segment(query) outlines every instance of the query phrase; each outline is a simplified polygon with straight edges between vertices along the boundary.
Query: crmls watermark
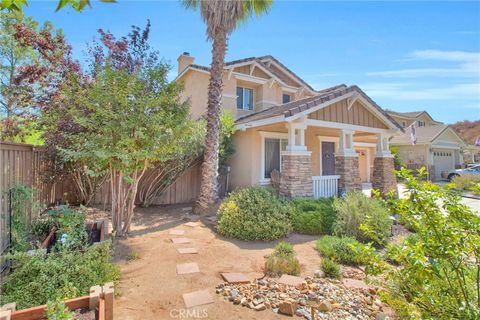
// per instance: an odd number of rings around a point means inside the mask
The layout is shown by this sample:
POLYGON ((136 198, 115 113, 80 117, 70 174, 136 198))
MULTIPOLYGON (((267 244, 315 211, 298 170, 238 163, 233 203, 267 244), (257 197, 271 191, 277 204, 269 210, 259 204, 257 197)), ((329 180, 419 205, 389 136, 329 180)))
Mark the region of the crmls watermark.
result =
POLYGON ((185 309, 173 309, 171 310, 170 311, 170 316, 175 319, 204 319, 208 317, 208 310, 206 309, 191 309, 193 310, 185 309))

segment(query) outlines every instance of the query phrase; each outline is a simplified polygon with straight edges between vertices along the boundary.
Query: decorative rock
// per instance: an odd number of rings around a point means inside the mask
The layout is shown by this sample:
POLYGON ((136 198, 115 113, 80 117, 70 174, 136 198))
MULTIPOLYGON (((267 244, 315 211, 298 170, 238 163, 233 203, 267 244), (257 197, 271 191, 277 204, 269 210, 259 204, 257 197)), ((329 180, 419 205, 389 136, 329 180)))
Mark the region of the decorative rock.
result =
POLYGON ((376 314, 375 319, 376 320, 384 320, 386 319, 386 315, 382 312, 380 312, 376 314))
POLYGON ((242 300, 242 298, 238 296, 235 298, 234 297, 233 303, 236 305, 240 304, 242 300))
POLYGON ((266 308, 265 304, 261 303, 263 304, 256 305, 254 308, 254 310, 258 311, 262 311, 266 309, 266 308))
POLYGON ((323 301, 318 305, 317 309, 322 312, 330 312, 333 308, 329 301, 323 301))
POLYGON ((284 301, 278 305, 278 311, 283 314, 292 316, 294 315, 297 308, 297 304, 289 301, 284 301))

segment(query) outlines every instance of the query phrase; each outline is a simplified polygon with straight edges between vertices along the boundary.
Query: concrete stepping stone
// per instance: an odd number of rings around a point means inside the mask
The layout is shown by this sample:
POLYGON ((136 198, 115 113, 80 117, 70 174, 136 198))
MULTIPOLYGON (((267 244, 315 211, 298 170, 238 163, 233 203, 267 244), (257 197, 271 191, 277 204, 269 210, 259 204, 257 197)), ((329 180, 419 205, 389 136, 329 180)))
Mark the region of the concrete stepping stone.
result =
POLYGON ((194 248, 177 248, 177 251, 181 254, 198 254, 198 250, 194 248))
POLYGON ((227 282, 232 283, 249 283, 250 281, 244 274, 240 273, 221 273, 222 278, 227 282))
POLYGON ((209 216, 205 218, 207 220, 214 223, 217 222, 218 219, 216 215, 214 216, 209 216))
POLYGON ((186 263, 182 264, 177 264, 176 267, 177 271, 177 275, 188 274, 192 273, 196 273, 200 272, 199 268, 197 264, 198 263, 186 263))
POLYGON ((211 295, 208 291, 209 290, 199 290, 201 291, 197 291, 189 293, 183 294, 183 298, 186 308, 188 308, 202 305, 214 303, 214 301, 211 295))
POLYGON ((190 243, 190 239, 186 238, 171 238, 172 243, 177 244, 185 244, 190 243))
POLYGON ((169 235, 184 235, 185 233, 185 231, 183 230, 176 229, 173 229, 169 230, 169 235))
POLYGON ((295 276, 287 275, 283 275, 278 279, 278 283, 296 287, 302 284, 304 280, 303 278, 295 276))
POLYGON ((184 225, 194 228, 192 227, 195 227, 199 226, 199 223, 195 222, 189 222, 184 225))

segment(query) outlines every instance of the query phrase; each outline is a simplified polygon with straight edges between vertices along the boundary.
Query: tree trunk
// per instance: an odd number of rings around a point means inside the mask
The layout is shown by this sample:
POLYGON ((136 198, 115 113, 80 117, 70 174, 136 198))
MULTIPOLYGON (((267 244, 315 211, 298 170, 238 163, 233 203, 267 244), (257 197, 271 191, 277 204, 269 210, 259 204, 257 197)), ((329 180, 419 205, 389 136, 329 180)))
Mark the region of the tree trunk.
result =
POLYGON ((202 173, 200 194, 193 211, 198 214, 203 214, 207 213, 209 209, 218 199, 218 164, 219 142, 219 125, 221 101, 221 97, 223 89, 223 75, 224 61, 227 48, 227 35, 225 31, 219 28, 213 40, 212 53, 212 59, 210 77, 210 81, 208 91, 207 122, 205 144, 204 159, 202 165, 202 173))

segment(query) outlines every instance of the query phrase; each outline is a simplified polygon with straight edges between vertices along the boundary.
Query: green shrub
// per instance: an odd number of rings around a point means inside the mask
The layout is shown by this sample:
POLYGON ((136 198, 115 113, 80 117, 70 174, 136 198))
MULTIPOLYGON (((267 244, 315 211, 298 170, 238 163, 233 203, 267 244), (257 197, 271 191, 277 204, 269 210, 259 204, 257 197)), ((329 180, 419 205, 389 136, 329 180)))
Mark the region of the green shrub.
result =
MULTIPOLYGON (((416 318, 433 319, 477 319, 480 315, 480 306, 478 302, 480 298, 480 275, 479 271, 480 252, 479 248, 480 240, 480 217, 467 206, 462 204, 460 197, 447 191, 432 183, 422 181, 412 175, 410 170, 403 169, 398 173, 405 181, 406 190, 410 195, 410 205, 408 209, 400 212, 404 220, 410 224, 415 225, 416 233, 401 243, 396 251, 392 252, 393 258, 399 262, 401 266, 386 274, 384 287, 389 289, 385 291, 386 301, 395 302, 390 305, 395 308, 400 315, 416 312, 422 315, 416 318)), ((425 174, 425 170, 419 170, 420 177, 425 174)))
POLYGON ((333 227, 336 220, 336 213, 333 207, 333 198, 325 198, 316 200, 308 199, 295 199, 292 201, 296 209, 292 217, 292 222, 293 230, 298 233, 315 235, 332 234, 333 232, 333 227))
POLYGON ((324 273, 325 277, 330 278, 336 279, 340 279, 341 278, 341 274, 340 267, 336 262, 327 258, 325 258, 321 260, 321 266, 320 264, 321 269, 324 273))
POLYGON ((11 246, 13 251, 25 251, 30 249, 30 241, 31 217, 38 213, 40 206, 36 198, 37 190, 23 185, 17 185, 10 189, 12 200, 11 206, 12 210, 12 241, 11 246))
POLYGON ((337 213, 337 219, 334 230, 334 235, 353 237, 362 242, 372 242, 376 245, 384 245, 391 233, 392 220, 388 211, 383 205, 381 200, 366 197, 362 192, 349 192, 342 198, 336 198, 333 205, 337 213))
POLYGON ((322 256, 322 257, 330 259, 342 264, 355 266, 364 264, 366 262, 364 258, 359 254, 359 248, 363 245, 354 239, 347 237, 325 236, 318 240, 316 244, 318 250, 322 256))
POLYGON ((267 259, 265 265, 265 271, 268 275, 273 276, 285 274, 294 275, 299 275, 300 271, 300 265, 298 260, 296 257, 293 247, 290 243, 284 242, 282 241, 276 246, 274 251, 267 259))
POLYGON ((44 255, 39 254, 30 256, 23 252, 19 252, 10 257, 14 260, 15 271, 7 277, 2 287, 2 294, 0 300, 0 304, 16 302, 19 309, 45 304, 49 301, 55 301, 59 299, 68 299, 88 294, 91 286, 104 284, 112 281, 116 283, 119 279, 119 268, 111 262, 112 253, 110 243, 106 242, 86 248, 85 252, 64 250, 44 255))
POLYGON ((233 191, 222 203, 218 211, 218 223, 217 228, 220 234, 231 237, 243 240, 271 240, 279 238, 286 235, 292 230, 290 219, 293 209, 292 205, 278 197, 271 189, 262 187, 250 187, 233 191))
POLYGON ((470 190, 471 187, 475 185, 475 183, 480 183, 480 176, 478 175, 458 175, 460 176, 455 176, 452 180, 453 185, 450 187, 452 187, 460 191, 465 191, 470 190))
POLYGON ((480 183, 474 183, 470 188, 471 191, 476 195, 480 195, 480 183))
POLYGON ((87 245, 88 237, 85 227, 86 218, 83 212, 72 208, 68 206, 59 206, 47 212, 50 217, 54 226, 56 227, 56 236, 57 242, 55 247, 57 250, 66 249, 80 249, 87 245))

